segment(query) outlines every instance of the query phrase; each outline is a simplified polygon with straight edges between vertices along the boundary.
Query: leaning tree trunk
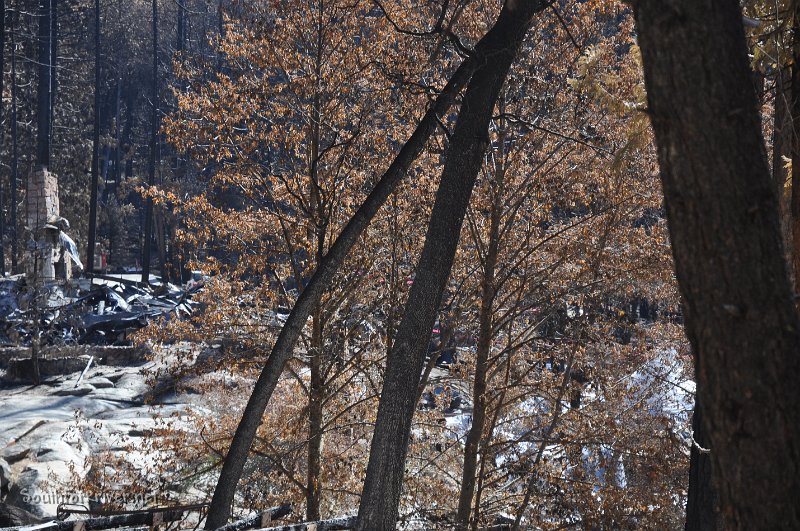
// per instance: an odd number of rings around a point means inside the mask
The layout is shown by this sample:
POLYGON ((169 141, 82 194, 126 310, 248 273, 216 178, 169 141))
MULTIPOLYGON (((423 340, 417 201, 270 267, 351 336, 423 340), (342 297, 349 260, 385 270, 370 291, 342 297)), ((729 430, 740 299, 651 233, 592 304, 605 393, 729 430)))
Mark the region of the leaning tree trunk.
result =
POLYGON ((489 34, 484 47, 474 52, 480 65, 467 87, 453 134, 445 158, 445 163, 430 222, 403 318, 398 329, 388 360, 356 528, 360 530, 395 529, 412 419, 417 399, 417 389, 431 333, 455 254, 464 217, 476 178, 484 160, 484 153, 489 143, 488 128, 498 96, 535 13, 545 8, 548 2, 507 0, 496 24, 489 34))
POLYGON ((800 345, 799 324, 781 244, 778 210, 762 135, 756 95, 752 84, 738 0, 640 0, 633 2, 643 60, 649 111, 655 135, 677 277, 683 299, 686 331, 694 352, 698 395, 709 442, 713 477, 727 529, 800 529, 800 385, 800 345))
POLYGON ((216 529, 227 522, 233 497, 251 446, 269 400, 276 386, 285 364, 291 356, 296 342, 309 315, 351 249, 366 229, 377 212, 400 183, 411 165, 423 150, 427 141, 436 129, 441 118, 450 107, 456 96, 470 78, 477 65, 473 58, 468 58, 458 68, 382 177, 334 242, 298 298, 272 349, 271 353, 255 385, 224 462, 209 509, 205 529, 216 529))

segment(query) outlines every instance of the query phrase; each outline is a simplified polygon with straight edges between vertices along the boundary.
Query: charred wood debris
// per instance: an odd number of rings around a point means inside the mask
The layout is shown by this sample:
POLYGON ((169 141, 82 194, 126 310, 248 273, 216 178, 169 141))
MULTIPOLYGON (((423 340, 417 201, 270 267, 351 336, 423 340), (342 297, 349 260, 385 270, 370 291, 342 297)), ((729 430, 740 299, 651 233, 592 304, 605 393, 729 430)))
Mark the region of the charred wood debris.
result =
POLYGON ((157 279, 151 283, 142 283, 130 279, 133 275, 95 275, 91 278, 32 282, 24 275, 0 277, 0 346, 28 346, 36 333, 42 346, 78 344, 99 345, 128 345, 127 334, 146 326, 154 317, 177 318, 189 315, 197 304, 191 297, 204 287, 204 276, 197 274, 181 287, 157 279))
MULTIPOLYGON (((81 506, 63 505, 59 507, 57 518, 48 520, 39 519, 29 513, 10 506, 0 503, 0 531, 85 531, 110 529, 151 530, 159 528, 170 529, 177 523, 185 520, 190 513, 199 513, 201 522, 208 507, 207 503, 127 511, 113 511, 100 513, 86 509, 81 506)), ((275 531, 330 531, 354 529, 356 516, 345 516, 324 520, 274 526, 275 522, 294 513, 290 504, 284 504, 254 514, 223 526, 217 531, 244 531, 248 530, 275 531)))

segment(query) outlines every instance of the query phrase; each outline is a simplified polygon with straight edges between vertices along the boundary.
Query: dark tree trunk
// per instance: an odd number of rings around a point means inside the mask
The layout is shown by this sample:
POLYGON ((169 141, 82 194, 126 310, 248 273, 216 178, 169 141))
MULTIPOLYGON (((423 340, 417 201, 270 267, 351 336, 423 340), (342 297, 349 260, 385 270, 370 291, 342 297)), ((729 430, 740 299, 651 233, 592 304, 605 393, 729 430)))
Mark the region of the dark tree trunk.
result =
POLYGON ((183 52, 186 38, 186 15, 185 0, 177 0, 177 20, 176 43, 175 51, 179 53, 183 52))
POLYGON ((736 0, 677 0, 668 3, 649 0, 633 2, 642 53, 649 109, 656 140, 677 277, 683 298, 686 331, 695 355, 697 398, 701 404, 711 457, 713 478, 727 529, 800 529, 800 410, 800 337, 790 282, 782 250, 776 198, 763 141, 756 97, 752 84, 739 4, 736 0))
POLYGON ((718 509, 718 504, 715 491, 712 484, 711 459, 708 449, 709 442, 705 432, 700 404, 696 401, 692 419, 693 441, 690 458, 688 498, 686 512, 685 531, 713 531, 723 528, 718 509))
POLYGON ((50 164, 50 146, 52 123, 52 106, 54 58, 52 54, 54 50, 53 43, 55 0, 40 0, 38 14, 39 18, 38 23, 38 83, 37 96, 38 100, 36 164, 40 167, 48 168, 50 164))
MULTIPOLYGON (((5 18, 6 14, 5 7, 5 0, 0 0, 0 124, 2 124, 2 119, 4 112, 2 97, 3 93, 5 46, 5 18)), ((6 217, 5 190, 4 184, 0 180, 0 277, 4 275, 6 271, 5 248, 6 225, 5 221, 6 217)), ((0 138, 3 138, 3 130, 0 128, 0 138)))
POLYGON ((17 26, 18 14, 17 4, 15 1, 15 9, 10 33, 11 55, 11 137, 12 144, 11 165, 10 198, 11 264, 12 273, 16 275, 19 271, 18 262, 18 234, 17 211, 18 183, 18 140, 17 99, 16 64, 16 41, 15 34, 17 26))
POLYGON ((100 0, 95 0, 94 12, 95 24, 94 84, 93 143, 91 170, 91 182, 89 219, 86 272, 94 272, 94 259, 96 236, 97 206, 97 199, 99 171, 100 114, 100 34, 101 30, 100 21, 100 0))
POLYGON ((790 102, 791 98, 791 93, 789 89, 791 81, 787 69, 782 69, 775 75, 775 94, 774 113, 772 167, 774 183, 780 205, 783 196, 786 179, 784 156, 791 157, 792 129, 790 120, 791 114, 790 102))
POLYGON ((800 19, 800 2, 794 2, 794 31, 792 51, 793 61, 791 69, 791 121, 792 125, 791 146, 792 171, 791 176, 790 222, 791 226, 791 257, 794 294, 800 293, 800 132, 796 131, 800 123, 800 62, 800 19))
MULTIPOLYGON (((155 183, 158 136, 159 107, 158 98, 158 9, 157 0, 152 0, 152 58, 153 62, 152 71, 152 86, 151 101, 152 107, 150 141, 150 152, 148 170, 148 185, 152 187, 155 183)), ((151 241, 153 230, 153 202, 152 197, 146 198, 142 256, 142 282, 149 283, 151 251, 151 241)))
POLYGON ((56 67, 57 63, 58 41, 58 0, 50 0, 50 19, 51 30, 49 43, 50 47, 50 78, 51 88, 49 96, 50 100, 49 104, 50 110, 50 133, 52 142, 53 120, 53 113, 56 95, 58 88, 58 77, 56 67))
MULTIPOLYGON (((501 194, 505 173, 505 129, 501 123, 497 145, 499 152, 494 174, 487 251, 482 265, 481 298, 479 313, 479 328, 475 372, 473 384, 473 408, 472 423, 466 439, 464 453, 464 463, 456 519, 456 529, 468 529, 477 476, 478 461, 487 420, 487 378, 489 371, 489 358, 493 336, 493 308, 496 289, 495 280, 500 241, 501 203, 501 194)), ((501 100, 500 108, 503 113, 503 104, 501 100)))
MULTIPOLYGON (((118 76, 115 89, 114 134, 115 139, 113 153, 113 179, 114 183, 113 192, 116 197, 121 181, 121 115, 121 93, 122 77, 118 76)), ((104 200, 108 200, 110 193, 110 187, 104 187, 104 200)))
MULTIPOLYGON (((177 20, 176 43, 175 51, 178 57, 182 58, 183 52, 185 48, 186 36, 186 10, 184 0, 178 1, 177 20)), ((181 180, 185 172, 184 163, 184 158, 185 154, 180 152, 176 149, 174 159, 174 179, 181 180)), ((179 87, 182 91, 186 89, 186 83, 182 80, 177 81, 179 87)))
POLYGON ((417 389, 431 333, 455 254, 464 217, 476 178, 484 160, 484 153, 488 145, 488 128, 500 90, 527 31, 534 14, 547 6, 548 2, 508 0, 505 4, 495 26, 474 53, 480 65, 473 76, 465 92, 455 129, 446 152, 444 167, 425 241, 404 313, 388 358, 366 477, 359 509, 357 530, 395 529, 412 419, 416 405, 417 389))
POLYGON ((121 143, 123 151, 126 155, 125 168, 124 172, 126 179, 130 179, 133 174, 133 157, 129 155, 133 148, 133 142, 132 138, 133 130, 133 124, 136 113, 136 106, 137 98, 136 91, 129 87, 125 94, 126 108, 126 114, 125 125, 122 132, 121 143))
POLYGON ((323 365, 323 331, 321 319, 321 307, 319 303, 312 314, 312 356, 310 362, 309 417, 306 494, 306 520, 311 521, 320 520, 321 488, 321 469, 322 461, 321 457, 323 430, 323 407, 325 380, 323 365))
POLYGON ((366 229, 377 212, 400 183, 411 165, 423 150, 427 141, 436 129, 439 121, 452 104, 456 96, 469 79, 478 64, 472 57, 462 63, 382 177, 334 242, 298 298, 272 349, 271 353, 256 383, 231 444, 215 489, 205 525, 205 529, 215 529, 227 522, 235 491, 259 424, 285 364, 291 356, 296 342, 309 315, 350 250, 366 229))

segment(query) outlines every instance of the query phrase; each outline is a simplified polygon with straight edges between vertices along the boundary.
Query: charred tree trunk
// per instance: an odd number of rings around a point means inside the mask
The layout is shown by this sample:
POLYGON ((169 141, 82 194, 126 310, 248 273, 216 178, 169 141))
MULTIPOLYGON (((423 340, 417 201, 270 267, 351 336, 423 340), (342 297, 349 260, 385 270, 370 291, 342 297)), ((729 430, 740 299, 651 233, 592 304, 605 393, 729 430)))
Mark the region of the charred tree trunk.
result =
POLYGON ((323 404, 325 380, 323 366, 323 344, 321 314, 321 309, 319 303, 312 316, 312 356, 310 362, 309 418, 306 495, 306 519, 310 521, 320 520, 321 486, 321 462, 323 415, 323 404))
POLYGON ((52 106, 54 57, 52 55, 54 48, 53 44, 55 0, 40 0, 38 14, 39 18, 38 25, 38 64, 37 115, 37 134, 36 163, 38 167, 49 168, 50 164, 50 147, 52 124, 52 106))
MULTIPOLYGON (((148 169, 148 184, 151 188, 155 183, 157 151, 158 147, 157 142, 159 113, 158 94, 158 9, 157 0, 152 0, 152 58, 153 62, 152 71, 152 84, 151 101, 152 107, 150 141, 150 153, 148 169)), ((142 282, 149 283, 151 251, 151 242, 153 230, 153 199, 148 196, 146 200, 144 226, 142 256, 142 282)))
POLYGON ((179 0, 177 3, 177 19, 176 42, 176 52, 180 54, 184 49, 186 37, 186 9, 184 0, 179 0))
MULTIPOLYGON (((114 127, 114 142, 112 172, 114 184, 113 189, 114 196, 116 196, 121 182, 121 169, 120 165, 121 161, 121 93, 122 78, 119 75, 116 81, 115 94, 114 127)), ((104 187, 104 201, 108 201, 111 191, 111 187, 104 187)))
POLYGON ((16 43, 15 32, 17 27, 18 15, 17 5, 15 1, 15 9, 12 21, 12 31, 10 31, 11 57, 11 136, 12 145, 10 189, 10 221, 11 243, 11 266, 12 274, 17 274, 19 270, 18 263, 18 225, 17 216, 18 180, 18 140, 17 99, 16 64, 16 43))
POLYGON ((693 441, 690 458, 688 501, 687 500, 685 531, 712 531, 723 528, 718 509, 718 504, 715 490, 712 484, 711 459, 708 450, 708 438, 705 432, 700 404, 696 401, 692 419, 693 441))
POLYGON ((431 333, 455 254, 463 221, 477 175, 484 161, 484 153, 488 145, 488 128, 497 99, 511 65, 520 47, 534 14, 547 6, 548 2, 508 0, 505 4, 495 27, 487 36, 485 46, 473 51, 480 64, 466 90, 453 134, 446 152, 444 166, 425 241, 404 313, 388 358, 367 471, 359 509, 357 530, 395 529, 412 419, 416 405, 417 389, 431 333))
POLYGON ((800 293, 800 133, 797 129, 800 124, 800 62, 800 19, 800 2, 794 2, 793 25, 794 30, 792 51, 793 61, 791 69, 791 121, 792 125, 791 146, 791 157, 792 161, 790 211, 791 239, 791 255, 793 285, 795 294, 800 293))
POLYGON ((750 72, 739 4, 736 0, 677 0, 667 3, 648 0, 633 2, 643 60, 649 110, 656 140, 677 277, 683 299, 686 331, 695 355, 697 391, 709 444, 713 476, 726 529, 800 529, 800 408, 800 386, 800 343, 799 324, 781 243, 777 204, 761 131, 761 124, 750 72))
POLYGON ((121 144, 126 157, 124 174, 126 179, 130 179, 133 175, 133 157, 130 155, 133 150, 133 124, 136 113, 136 91, 129 87, 126 93, 125 99, 126 103, 126 116, 125 125, 122 132, 121 140, 121 144))
MULTIPOLYGON (((5 65, 4 61, 5 57, 5 18, 6 14, 5 7, 5 0, 0 0, 0 124, 2 124, 2 119, 4 112, 4 108, 2 98, 3 93, 4 69, 5 65)), ((6 225, 5 221, 6 217, 5 187, 1 180, 0 182, 0 277, 4 276, 6 271, 5 248, 6 225)), ((0 138, 3 138, 3 131, 0 129, 0 138)))
POLYGON ((100 117, 100 34, 101 30, 100 21, 100 0, 95 0, 94 12, 95 26, 94 83, 93 143, 91 169, 91 178, 90 201, 86 270, 94 273, 94 260, 96 233, 99 168, 100 117))
POLYGON ((790 121, 791 113, 791 93, 789 89, 791 80, 787 69, 782 69, 775 75, 775 91, 772 166, 773 179, 778 199, 780 205, 782 201, 786 179, 786 172, 784 160, 784 156, 790 157, 793 133, 793 129, 790 121))
MULTIPOLYGON (((177 18, 176 44, 175 49, 177 57, 181 60, 185 48, 186 36, 186 8, 183 0, 178 1, 177 18)), ((174 177, 176 181, 182 180, 185 172, 185 160, 184 162, 185 153, 178 151, 178 148, 175 148, 174 157, 174 177)), ((186 83, 181 80, 177 81, 179 87, 182 91, 186 89, 186 83)), ((176 271, 180 271, 180 266, 172 264, 176 271)), ((180 272, 175 277, 180 278, 180 272)))
MULTIPOLYGON (((307 460, 306 519, 310 521, 320 520, 321 486, 321 463, 324 386, 325 388, 322 306, 319 300, 312 313, 312 357, 310 365, 309 412, 309 442, 307 460)), ((315 73, 316 85, 310 111, 308 164, 309 172, 309 208, 313 214, 308 226, 308 240, 316 242, 315 263, 320 264, 324 257, 324 241, 325 236, 324 221, 325 213, 320 192, 319 160, 320 156, 320 125, 321 117, 320 104, 321 68, 324 42, 323 38, 322 13, 320 8, 316 32, 316 44, 315 73)), ((302 289, 302 278, 295 279, 299 289, 302 289)))

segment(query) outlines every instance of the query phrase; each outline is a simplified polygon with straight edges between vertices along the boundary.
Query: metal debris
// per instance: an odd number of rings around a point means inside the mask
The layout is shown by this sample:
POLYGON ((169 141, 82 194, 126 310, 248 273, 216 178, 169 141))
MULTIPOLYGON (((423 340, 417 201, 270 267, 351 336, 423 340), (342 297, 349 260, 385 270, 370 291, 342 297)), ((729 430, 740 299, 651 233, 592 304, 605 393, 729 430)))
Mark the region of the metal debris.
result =
POLYGON ((127 334, 144 327, 155 317, 179 318, 191 314, 195 304, 191 297, 205 285, 202 279, 181 287, 158 281, 148 285, 122 277, 95 275, 93 280, 51 281, 32 286, 23 275, 0 278, 0 346, 29 345, 35 334, 42 345, 80 344, 119 345, 128 344, 127 334))

